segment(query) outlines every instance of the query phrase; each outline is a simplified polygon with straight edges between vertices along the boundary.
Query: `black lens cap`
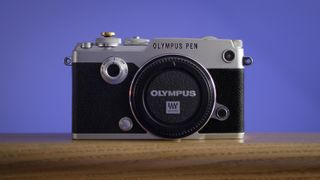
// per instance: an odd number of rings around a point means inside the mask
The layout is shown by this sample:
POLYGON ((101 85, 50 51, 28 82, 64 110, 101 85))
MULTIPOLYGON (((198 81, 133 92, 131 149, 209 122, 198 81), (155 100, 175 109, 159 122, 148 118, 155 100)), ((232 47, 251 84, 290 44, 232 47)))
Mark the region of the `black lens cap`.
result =
POLYGON ((177 69, 172 68, 165 71, 155 76, 149 84, 146 90, 145 100, 147 109, 153 117, 159 121, 163 123, 174 124, 182 123, 186 121, 190 118, 195 114, 199 107, 201 98, 200 87, 197 82, 195 78, 190 74, 184 71, 177 69))
POLYGON ((166 138, 181 138, 192 134, 199 130, 209 119, 214 107, 215 99, 215 90, 213 81, 208 71, 195 61, 182 56, 162 56, 149 62, 138 71, 132 83, 130 92, 131 109, 137 120, 146 130, 158 136, 166 138))

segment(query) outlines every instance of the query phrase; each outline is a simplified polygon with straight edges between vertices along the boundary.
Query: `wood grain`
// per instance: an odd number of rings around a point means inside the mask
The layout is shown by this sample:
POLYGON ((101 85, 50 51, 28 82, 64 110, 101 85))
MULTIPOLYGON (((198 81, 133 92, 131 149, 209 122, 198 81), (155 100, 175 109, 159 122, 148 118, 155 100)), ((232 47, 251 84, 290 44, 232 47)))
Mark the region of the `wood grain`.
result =
POLYGON ((0 179, 231 179, 241 179, 245 180, 256 179, 320 179, 320 134, 264 135, 248 135, 244 143, 231 140, 208 140, 198 141, 194 140, 178 141, 118 141, 113 140, 71 141, 68 135, 43 135, 45 139, 39 135, 30 136, 26 135, 0 135, 0 179))

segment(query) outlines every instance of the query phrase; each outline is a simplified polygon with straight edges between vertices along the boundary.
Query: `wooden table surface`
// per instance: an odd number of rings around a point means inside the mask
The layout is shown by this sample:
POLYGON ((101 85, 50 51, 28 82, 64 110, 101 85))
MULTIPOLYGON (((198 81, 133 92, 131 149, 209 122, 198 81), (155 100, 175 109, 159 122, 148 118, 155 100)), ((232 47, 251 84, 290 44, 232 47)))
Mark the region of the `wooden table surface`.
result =
POLYGON ((72 141, 70 134, 0 134, 0 179, 155 179, 241 179, 245 180, 256 179, 288 179, 292 180, 299 179, 320 179, 320 134, 248 134, 243 141, 231 140, 193 140, 171 141, 159 140, 155 141, 145 140, 80 140, 72 141))

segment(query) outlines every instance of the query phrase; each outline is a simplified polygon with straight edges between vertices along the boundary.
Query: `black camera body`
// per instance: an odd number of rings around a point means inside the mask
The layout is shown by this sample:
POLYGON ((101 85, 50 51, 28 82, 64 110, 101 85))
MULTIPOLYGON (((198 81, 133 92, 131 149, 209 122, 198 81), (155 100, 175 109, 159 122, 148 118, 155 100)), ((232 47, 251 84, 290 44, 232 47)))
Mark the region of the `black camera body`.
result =
POLYGON ((74 139, 202 139, 225 138, 242 138, 244 134, 244 106, 243 102, 244 90, 244 66, 252 63, 252 59, 244 56, 241 40, 224 40, 213 37, 195 38, 162 38, 151 40, 135 37, 128 39, 122 44, 120 38, 115 37, 113 32, 104 32, 102 37, 96 39, 95 43, 87 42, 77 44, 73 52, 72 58, 66 58, 65 63, 72 66, 72 131, 74 139))

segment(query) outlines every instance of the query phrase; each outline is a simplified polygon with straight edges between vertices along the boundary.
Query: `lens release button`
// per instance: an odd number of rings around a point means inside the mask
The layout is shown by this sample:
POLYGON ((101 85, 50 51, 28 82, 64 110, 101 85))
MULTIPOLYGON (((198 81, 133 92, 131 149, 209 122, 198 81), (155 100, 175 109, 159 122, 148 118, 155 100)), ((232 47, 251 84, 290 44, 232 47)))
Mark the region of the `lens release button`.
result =
POLYGON ((229 109, 225 106, 220 104, 216 104, 216 107, 215 112, 213 116, 213 118, 214 118, 220 121, 223 121, 228 119, 230 115, 230 113, 229 109))

